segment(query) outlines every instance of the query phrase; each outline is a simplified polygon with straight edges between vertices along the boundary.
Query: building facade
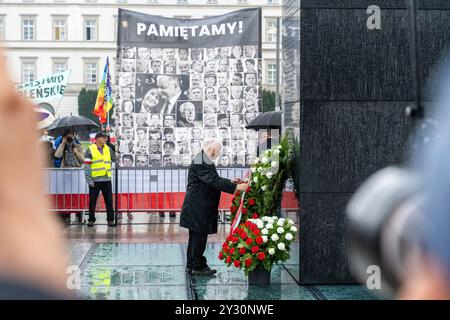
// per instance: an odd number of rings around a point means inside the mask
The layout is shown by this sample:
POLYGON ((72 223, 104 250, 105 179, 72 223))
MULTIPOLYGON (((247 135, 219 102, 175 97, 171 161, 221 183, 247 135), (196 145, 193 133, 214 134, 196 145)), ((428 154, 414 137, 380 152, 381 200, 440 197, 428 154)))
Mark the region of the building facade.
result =
MULTIPOLYGON (((262 30, 263 77, 263 88, 275 91, 276 77, 276 20, 282 15, 281 0, 79 0, 0 0, 0 41, 6 50, 7 64, 15 82, 20 83, 34 80, 52 73, 71 70, 71 74, 65 96, 59 101, 48 101, 58 117, 78 113, 77 99, 79 91, 83 88, 97 89, 107 56, 113 63, 116 55, 116 43, 118 8, 122 8, 150 14, 176 18, 192 19, 218 15, 248 7, 263 7, 262 30)), ((111 68, 112 77, 114 77, 114 68, 111 68)))

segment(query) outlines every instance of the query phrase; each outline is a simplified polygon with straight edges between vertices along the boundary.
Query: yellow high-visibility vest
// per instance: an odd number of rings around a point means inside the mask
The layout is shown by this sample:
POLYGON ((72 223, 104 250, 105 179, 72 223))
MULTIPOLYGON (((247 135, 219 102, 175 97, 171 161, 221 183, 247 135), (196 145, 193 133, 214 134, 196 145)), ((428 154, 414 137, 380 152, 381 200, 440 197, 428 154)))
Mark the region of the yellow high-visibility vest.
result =
POLYGON ((109 146, 105 145, 103 147, 103 154, 99 152, 96 144, 92 144, 90 147, 92 157, 91 170, 91 174, 92 178, 106 176, 111 177, 111 158, 109 146))

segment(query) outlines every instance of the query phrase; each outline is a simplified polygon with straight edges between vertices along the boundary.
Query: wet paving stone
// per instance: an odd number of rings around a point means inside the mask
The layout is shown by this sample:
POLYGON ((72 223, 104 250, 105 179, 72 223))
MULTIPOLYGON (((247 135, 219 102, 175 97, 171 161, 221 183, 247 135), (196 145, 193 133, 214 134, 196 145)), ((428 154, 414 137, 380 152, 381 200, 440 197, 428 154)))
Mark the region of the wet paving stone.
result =
POLYGON ((310 287, 298 285, 294 277, 298 272, 298 266, 294 257, 286 265, 274 265, 271 272, 271 284, 267 286, 258 286, 248 285, 247 278, 242 271, 233 267, 229 268, 216 257, 221 247, 221 243, 208 243, 205 254, 211 267, 219 270, 214 277, 203 277, 186 275, 184 271, 186 244, 182 243, 97 243, 90 246, 84 244, 80 248, 74 247, 72 252, 81 264, 81 289, 77 292, 80 298, 93 299, 126 300, 190 300, 194 299, 203 300, 213 300, 217 299, 230 300, 279 300, 344 299, 374 299, 373 295, 361 286, 318 286, 310 287))
POLYGON ((375 292, 369 290, 365 287, 360 285, 316 285, 315 288, 328 300, 377 300, 382 298, 377 296, 375 292))

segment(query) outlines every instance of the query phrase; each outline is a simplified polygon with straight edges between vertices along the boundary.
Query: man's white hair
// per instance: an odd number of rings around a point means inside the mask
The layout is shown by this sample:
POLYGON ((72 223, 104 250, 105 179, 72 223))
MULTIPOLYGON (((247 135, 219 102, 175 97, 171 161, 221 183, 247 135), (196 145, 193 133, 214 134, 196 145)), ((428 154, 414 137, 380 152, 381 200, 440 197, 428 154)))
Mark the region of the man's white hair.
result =
POLYGON ((212 138, 208 138, 203 141, 203 143, 202 147, 205 151, 213 147, 217 147, 219 150, 219 152, 222 148, 222 143, 216 139, 212 138))

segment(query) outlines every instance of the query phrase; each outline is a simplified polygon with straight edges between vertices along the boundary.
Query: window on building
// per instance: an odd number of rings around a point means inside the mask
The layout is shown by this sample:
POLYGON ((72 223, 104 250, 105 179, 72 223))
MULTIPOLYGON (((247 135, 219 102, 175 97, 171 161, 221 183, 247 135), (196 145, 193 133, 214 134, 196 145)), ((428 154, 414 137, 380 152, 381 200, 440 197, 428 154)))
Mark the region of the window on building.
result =
POLYGON ((54 60, 53 63, 53 68, 52 66, 53 73, 60 73, 66 71, 68 69, 67 66, 67 60, 54 60))
POLYGON ((98 66, 97 62, 89 61, 85 61, 85 84, 97 84, 98 82, 98 66))
POLYGON ((54 40, 59 41, 63 41, 67 40, 67 19, 64 17, 55 17, 53 21, 53 32, 54 40))
POLYGON ((88 41, 96 41, 97 39, 97 19, 95 18, 85 18, 84 28, 85 30, 85 40, 88 41))
POLYGON ((36 30, 35 25, 36 20, 35 17, 23 17, 22 20, 22 34, 23 40, 35 40, 35 34, 36 30))
POLYGON ((267 67, 267 84, 270 85, 275 85, 276 83, 276 64, 268 64, 267 67))
POLYGON ((114 30, 113 34, 114 36, 114 42, 117 42, 117 35, 118 31, 117 33, 118 27, 118 16, 116 15, 113 16, 114 20, 114 30))
POLYGON ((0 16, 0 40, 5 40, 5 16, 0 16))
POLYGON ((23 61, 22 62, 22 83, 33 81, 36 79, 36 65, 35 61, 25 60, 23 61))
POLYGON ((268 0, 268 4, 278 4, 279 2, 279 0, 268 0))
POLYGON ((266 20, 266 41, 269 42, 276 42, 277 32, 277 21, 275 20, 266 20))

